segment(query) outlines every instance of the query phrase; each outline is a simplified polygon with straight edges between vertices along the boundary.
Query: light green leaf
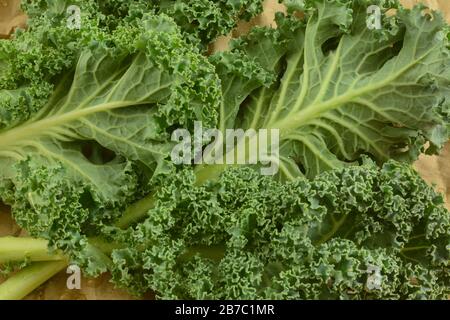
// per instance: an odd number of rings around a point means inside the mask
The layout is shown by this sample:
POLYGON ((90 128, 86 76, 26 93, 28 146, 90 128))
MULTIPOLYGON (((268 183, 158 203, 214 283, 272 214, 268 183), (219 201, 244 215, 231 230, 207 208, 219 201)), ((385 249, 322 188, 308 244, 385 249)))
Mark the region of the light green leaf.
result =
MULTIPOLYGON (((448 120, 445 116, 450 82, 450 52, 442 35, 445 25, 442 16, 436 14, 433 21, 421 14, 421 8, 417 7, 411 11, 401 8, 392 20, 393 29, 379 31, 366 28, 366 1, 359 0, 354 2, 322 1, 310 1, 305 23, 293 17, 278 16, 278 30, 262 32, 257 29, 235 44, 234 52, 245 52, 249 60, 257 61, 268 70, 274 71, 280 79, 269 88, 258 88, 251 92, 245 91, 233 124, 228 112, 226 123, 231 127, 280 129, 281 146, 288 144, 290 148, 285 147, 281 155, 282 162, 296 162, 306 176, 312 177, 324 171, 344 166, 357 160, 361 154, 368 154, 381 163, 392 158, 409 162, 416 160, 426 142, 431 144, 430 153, 439 150, 448 139, 448 120), (284 52, 273 55, 273 51, 263 50, 269 38, 275 48, 284 48, 284 52)), ((230 72, 220 76, 224 80, 223 88, 229 88, 228 79, 230 72)), ((237 96, 238 90, 224 90, 224 96, 237 96)))

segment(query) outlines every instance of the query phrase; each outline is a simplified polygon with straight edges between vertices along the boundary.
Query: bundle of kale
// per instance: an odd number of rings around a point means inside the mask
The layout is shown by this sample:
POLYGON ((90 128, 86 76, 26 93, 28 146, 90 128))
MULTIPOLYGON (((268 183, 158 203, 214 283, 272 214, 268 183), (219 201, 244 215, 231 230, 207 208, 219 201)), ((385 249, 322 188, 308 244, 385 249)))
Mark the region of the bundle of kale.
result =
POLYGON ((0 238, 0 263, 13 274, 0 287, 0 299, 22 298, 71 263, 79 265, 88 277, 110 271, 113 282, 138 296, 152 290, 159 298, 213 299, 442 299, 450 295, 450 217, 443 200, 409 165, 422 153, 437 154, 450 135, 450 67, 449 30, 440 13, 424 14, 422 5, 408 11, 392 0, 328 1, 324 0, 286 1, 287 14, 277 14, 277 28, 254 27, 248 34, 231 42, 230 50, 207 56, 207 47, 217 36, 229 33, 241 19, 248 19, 262 11, 261 1, 96 1, 92 0, 64 1, 25 1, 24 8, 30 18, 28 30, 17 30, 12 39, 0 41, 0 199, 11 207, 14 220, 34 238, 0 238), (172 132, 179 128, 192 130, 196 121, 211 129, 278 129, 280 133, 279 173, 275 176, 261 176, 258 166, 207 165, 177 166, 171 160, 172 132), (384 12, 396 7, 396 14, 383 16, 381 29, 367 28, 367 7, 375 2, 384 12), (81 13, 78 27, 71 26, 74 12, 66 9, 75 4, 81 13))

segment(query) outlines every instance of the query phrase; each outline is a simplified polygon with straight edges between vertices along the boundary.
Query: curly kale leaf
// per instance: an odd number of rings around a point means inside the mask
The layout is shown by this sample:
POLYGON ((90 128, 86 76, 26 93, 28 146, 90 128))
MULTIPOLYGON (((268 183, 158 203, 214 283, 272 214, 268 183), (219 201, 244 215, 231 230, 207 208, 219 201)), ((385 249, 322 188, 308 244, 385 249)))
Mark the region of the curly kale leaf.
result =
POLYGON ((371 161, 366 161, 361 167, 353 166, 324 173, 311 180, 300 178, 286 184, 261 175, 249 168, 231 169, 224 172, 217 182, 196 187, 194 173, 185 171, 166 183, 158 192, 155 208, 149 211, 147 219, 133 228, 123 231, 105 227, 104 233, 125 247, 112 252, 114 282, 138 294, 152 289, 162 298, 204 299, 389 299, 446 298, 449 293, 450 217, 441 195, 437 194, 407 165, 389 161, 380 169, 371 161))
MULTIPOLYGON (((0 199, 11 206, 15 220, 33 236, 48 239, 53 247, 74 251, 88 250, 86 254, 98 255, 88 244, 85 237, 94 234, 102 224, 117 218, 127 205, 143 194, 152 178, 172 172, 173 165, 168 158, 172 147, 170 136, 173 127, 191 127, 197 119, 212 127, 216 126, 218 105, 220 101, 220 84, 213 67, 194 47, 186 42, 178 26, 168 16, 148 14, 141 20, 119 26, 111 33, 98 28, 99 37, 71 52, 69 42, 61 42, 53 51, 68 49, 72 55, 65 66, 56 61, 54 65, 44 61, 54 58, 45 43, 36 52, 43 59, 36 62, 36 75, 41 70, 47 70, 43 76, 58 80, 44 104, 30 113, 28 105, 2 100, 9 108, 14 108, 13 119, 7 108, 2 110, 9 116, 1 116, 0 143, 0 199)), ((19 48, 36 34, 35 41, 40 42, 41 29, 32 28, 11 41, 11 48, 19 48)), ((14 61, 32 61, 26 50, 6 61, 9 71, 1 74, 13 77, 14 61)), ((34 67, 24 62, 25 67, 19 78, 34 67)), ((4 89, 3 94, 13 95, 16 89, 4 89)), ((29 76, 29 84, 42 78, 29 76)), ((23 96, 24 101, 32 97, 23 96)), ((57 55, 63 60, 65 55, 57 55)))
POLYGON ((224 101, 220 116, 221 129, 233 128, 280 129, 280 172, 282 178, 290 180, 302 175, 311 178, 327 170, 344 166, 357 160, 361 154, 369 154, 380 163, 393 159, 409 162, 416 160, 427 141, 431 147, 426 152, 435 154, 448 139, 448 115, 450 75, 450 53, 445 35, 447 27, 441 14, 435 13, 433 20, 422 14, 422 6, 409 10, 400 7, 394 17, 385 17, 382 30, 372 30, 367 27, 367 1, 302 1, 307 8, 305 19, 299 19, 292 15, 277 17, 278 29, 257 27, 246 36, 234 42, 232 51, 214 55, 210 60, 215 64, 222 82, 224 101), (272 85, 266 81, 251 86, 261 73, 255 70, 253 76, 247 77, 248 65, 257 63, 276 76, 272 85), (242 65, 247 68, 235 68, 242 65), (240 81, 245 85, 236 85, 240 81))
POLYGON ((216 1, 208 0, 191 0, 187 1, 171 0, 146 1, 138 0, 129 1, 127 0, 110 0, 106 1, 100 0, 98 3, 99 8, 106 18, 107 23, 110 27, 114 27, 117 23, 118 19, 132 20, 137 18, 139 19, 143 13, 152 10, 157 13, 163 13, 172 17, 192 42, 207 45, 213 41, 219 36, 228 34, 236 27, 239 21, 244 20, 249 20, 253 17, 262 12, 262 0, 220 0, 216 1))
MULTIPOLYGON (((94 40, 107 38, 107 34, 99 28, 95 12, 86 1, 82 5, 77 2, 83 10, 83 17, 80 30, 67 28, 67 17, 64 13, 59 16, 48 16, 28 7, 29 18, 27 31, 19 30, 9 39, 0 39, 0 129, 17 125, 22 122, 27 120, 45 105, 63 75, 71 72, 75 65, 81 51, 87 49, 94 40)), ((38 7, 38 2, 32 4, 38 7)))
POLYGON ((209 126, 214 126, 216 121, 216 107, 220 98, 217 78, 211 65, 192 47, 186 44, 176 26, 167 16, 150 16, 137 26, 125 26, 118 28, 110 38, 115 41, 112 47, 109 41, 93 43, 90 48, 81 52, 73 75, 69 73, 58 85, 48 103, 27 121, 11 128, 5 128, 0 133, 0 158, 21 160, 31 153, 35 152, 45 157, 65 162, 68 167, 81 172, 78 165, 84 162, 80 154, 71 150, 64 151, 63 142, 88 140, 95 141, 104 147, 129 160, 138 161, 156 172, 165 170, 171 164, 165 160, 172 146, 167 142, 170 126, 190 126, 194 120, 202 120, 209 126))

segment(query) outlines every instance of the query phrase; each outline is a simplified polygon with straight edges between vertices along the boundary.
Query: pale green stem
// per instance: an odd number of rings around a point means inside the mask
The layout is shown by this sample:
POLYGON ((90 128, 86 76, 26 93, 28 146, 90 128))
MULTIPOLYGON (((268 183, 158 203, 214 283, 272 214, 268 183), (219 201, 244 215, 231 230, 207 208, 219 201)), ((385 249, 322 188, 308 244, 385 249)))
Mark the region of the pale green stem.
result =
POLYGON ((99 250, 105 255, 110 255, 114 250, 123 248, 124 247, 120 245, 115 242, 111 242, 104 239, 100 237, 90 237, 89 239, 88 237, 89 246, 94 247, 99 250))
POLYGON ((146 215, 148 211, 154 207, 155 203, 155 196, 153 192, 141 200, 133 204, 127 208, 123 216, 116 222, 115 226, 119 228, 125 229, 135 222, 140 220, 146 215))
POLYGON ((18 300, 22 299, 46 282, 49 279, 64 269, 68 264, 66 260, 56 261, 36 262, 18 272, 0 285, 0 300, 18 300))
POLYGON ((45 240, 29 238, 5 237, 0 238, 0 265, 7 262, 28 260, 36 262, 41 261, 50 261, 61 260, 65 257, 59 252, 51 253, 48 249, 48 242, 45 240))

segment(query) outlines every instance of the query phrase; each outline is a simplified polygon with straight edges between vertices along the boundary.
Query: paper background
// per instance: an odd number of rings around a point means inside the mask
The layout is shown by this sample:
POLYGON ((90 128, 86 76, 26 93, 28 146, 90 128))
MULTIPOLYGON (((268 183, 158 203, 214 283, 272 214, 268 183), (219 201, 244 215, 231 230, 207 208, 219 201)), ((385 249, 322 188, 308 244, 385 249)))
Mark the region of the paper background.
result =
MULTIPOLYGON (((123 291, 115 289, 109 282, 109 276, 105 275, 97 279, 82 279, 81 290, 68 290, 66 286, 67 274, 62 272, 33 293, 26 299, 52 299, 56 300, 71 299, 83 300, 106 299, 134 299, 123 291)), ((422 156, 415 166, 426 181, 436 185, 436 189, 445 195, 447 202, 447 206, 450 211, 450 142, 439 156, 422 156)), ((18 9, 20 0, 0 0, 0 38, 7 38, 16 26, 25 26, 26 18, 18 9)), ((234 31, 232 36, 236 36, 248 30, 251 26, 256 24, 265 25, 272 25, 275 11, 283 10, 283 7, 277 3, 277 0, 266 0, 264 14, 256 18, 251 23, 241 23, 238 29, 234 31)), ((22 231, 16 226, 8 213, 7 208, 0 206, 0 236, 9 235, 21 235, 22 231)), ((422 1, 434 9, 438 9, 443 11, 448 21, 450 22, 450 0, 426 0, 422 1)), ((212 46, 212 50, 220 50, 226 48, 226 44, 231 35, 227 37, 222 37, 212 46)), ((402 2, 407 6, 411 6, 420 1, 414 0, 403 0, 402 2)), ((151 299, 153 297, 149 296, 145 298, 151 299)))

